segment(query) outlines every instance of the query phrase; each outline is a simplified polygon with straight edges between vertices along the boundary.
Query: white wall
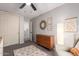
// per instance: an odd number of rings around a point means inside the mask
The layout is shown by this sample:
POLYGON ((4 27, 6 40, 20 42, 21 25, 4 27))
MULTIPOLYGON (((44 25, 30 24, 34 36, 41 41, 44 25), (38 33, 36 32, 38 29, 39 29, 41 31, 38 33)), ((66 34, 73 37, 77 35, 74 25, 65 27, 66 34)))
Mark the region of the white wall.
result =
MULTIPOLYGON (((55 40, 56 42, 57 30, 57 24, 60 23, 64 23, 64 19, 71 17, 78 17, 78 24, 79 22, 79 4, 74 4, 76 3, 72 4, 65 4, 59 7, 55 8, 55 9, 48 12, 33 19, 32 18, 33 26, 33 36, 35 41, 35 38, 36 34, 41 34, 50 35, 54 35, 55 36, 55 40), (45 19, 50 16, 51 16, 52 16, 53 20, 52 18, 53 21, 52 22, 53 26, 52 24, 53 28, 52 31, 51 31, 43 30, 45 31, 41 30, 40 29, 39 24, 41 20, 45 19)), ((69 43, 72 43, 73 43, 74 37, 74 33, 67 33, 66 32, 64 41, 65 45, 70 46, 72 47, 73 45, 69 43), (70 37, 66 34, 70 34, 71 37, 70 37), (73 37, 73 38, 72 39, 72 37, 73 37), (72 42, 71 42, 71 41, 72 41, 72 42)), ((79 31, 79 25, 78 27, 78 33, 79 31)), ((60 35, 61 35, 61 34, 60 33, 60 35)))

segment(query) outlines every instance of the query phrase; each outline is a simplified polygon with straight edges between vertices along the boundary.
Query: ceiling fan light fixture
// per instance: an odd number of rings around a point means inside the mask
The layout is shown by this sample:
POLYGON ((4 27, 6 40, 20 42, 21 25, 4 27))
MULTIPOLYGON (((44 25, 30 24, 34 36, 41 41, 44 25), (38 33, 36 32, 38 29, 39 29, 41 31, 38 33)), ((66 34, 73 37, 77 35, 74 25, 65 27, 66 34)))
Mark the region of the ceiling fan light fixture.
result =
POLYGON ((32 4, 29 2, 25 4, 29 5, 28 6, 32 4))

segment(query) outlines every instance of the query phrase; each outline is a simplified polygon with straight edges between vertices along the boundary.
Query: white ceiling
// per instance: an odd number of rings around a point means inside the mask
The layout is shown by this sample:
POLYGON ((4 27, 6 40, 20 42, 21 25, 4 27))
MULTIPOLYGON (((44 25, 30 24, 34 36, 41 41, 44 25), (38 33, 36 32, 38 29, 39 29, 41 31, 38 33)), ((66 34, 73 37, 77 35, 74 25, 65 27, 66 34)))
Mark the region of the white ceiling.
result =
POLYGON ((34 3, 34 7, 35 6, 37 10, 35 11, 28 5, 26 5, 23 9, 19 9, 19 7, 23 4, 19 3, 0 3, 0 10, 2 11, 15 12, 16 12, 24 16, 29 19, 31 19, 42 14, 51 10, 62 5, 64 4, 62 3, 34 3))
POLYGON ((0 11, 3 11, 14 12, 17 10, 18 10, 18 8, 20 5, 20 3, 16 4, 18 3, 0 3, 0 11))

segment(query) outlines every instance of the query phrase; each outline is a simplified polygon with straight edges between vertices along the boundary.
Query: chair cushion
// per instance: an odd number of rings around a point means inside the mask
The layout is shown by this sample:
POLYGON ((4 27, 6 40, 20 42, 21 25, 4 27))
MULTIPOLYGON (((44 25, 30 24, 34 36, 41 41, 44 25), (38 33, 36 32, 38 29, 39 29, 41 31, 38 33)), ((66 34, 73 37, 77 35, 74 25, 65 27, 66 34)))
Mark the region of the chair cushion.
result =
POLYGON ((79 56, 79 48, 71 48, 70 51, 74 56, 79 56))

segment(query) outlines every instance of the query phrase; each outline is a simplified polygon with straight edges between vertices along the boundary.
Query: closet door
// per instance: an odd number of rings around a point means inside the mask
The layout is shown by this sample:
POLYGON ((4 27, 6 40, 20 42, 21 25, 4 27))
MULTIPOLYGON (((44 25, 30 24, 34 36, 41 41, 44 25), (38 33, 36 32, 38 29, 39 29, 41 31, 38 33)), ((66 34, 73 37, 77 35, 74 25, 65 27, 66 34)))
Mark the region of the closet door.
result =
POLYGON ((11 13, 9 14, 9 13, 5 13, 3 16, 6 16, 4 17, 4 21, 7 21, 5 22, 5 31, 8 32, 5 35, 6 38, 4 39, 4 43, 3 42, 4 46, 14 45, 14 44, 18 44, 19 43, 19 16, 18 15, 12 14, 11 13), (7 35, 6 35, 7 34, 7 35))
MULTIPOLYGON (((5 37, 4 36, 4 32, 6 34, 4 30, 5 27, 3 26, 5 26, 3 18, 3 13, 1 11, 0 16, 0 56, 4 55, 3 54, 3 40, 5 37)), ((5 20, 5 22, 6 22, 6 21, 5 20)))
POLYGON ((8 29, 7 34, 7 38, 5 42, 6 42, 6 45, 12 45, 20 43, 19 42, 19 16, 14 14, 10 14, 6 15, 8 23, 7 26, 7 31, 8 29))
POLYGON ((7 31, 7 26, 6 28, 7 22, 8 21, 4 19, 6 19, 4 13, 2 12, 0 12, 0 37, 4 39, 6 39, 7 31))
POLYGON ((2 15, 0 13, 0 37, 2 40, 2 37, 3 25, 2 15))

